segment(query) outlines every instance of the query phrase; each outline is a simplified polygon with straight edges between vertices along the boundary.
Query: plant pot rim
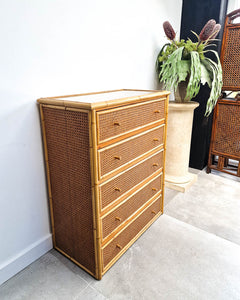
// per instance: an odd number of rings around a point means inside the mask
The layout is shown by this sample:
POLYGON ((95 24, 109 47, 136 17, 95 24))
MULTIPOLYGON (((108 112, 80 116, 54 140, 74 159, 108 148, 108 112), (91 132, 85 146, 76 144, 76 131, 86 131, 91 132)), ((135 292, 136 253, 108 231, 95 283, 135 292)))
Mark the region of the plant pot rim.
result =
POLYGON ((177 110, 192 110, 198 107, 199 105, 199 103, 194 101, 184 102, 183 102, 169 101, 169 108, 171 108, 177 110))

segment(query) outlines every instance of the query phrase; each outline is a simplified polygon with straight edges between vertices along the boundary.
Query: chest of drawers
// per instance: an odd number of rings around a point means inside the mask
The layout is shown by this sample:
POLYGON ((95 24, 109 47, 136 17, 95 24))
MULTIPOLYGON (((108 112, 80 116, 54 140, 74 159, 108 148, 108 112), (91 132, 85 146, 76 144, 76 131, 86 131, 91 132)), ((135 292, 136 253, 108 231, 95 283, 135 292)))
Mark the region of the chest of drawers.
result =
POLYGON ((163 211, 164 185, 164 171, 166 128, 168 101, 169 92, 159 91, 118 90, 106 92, 56 97, 38 99, 40 110, 45 159, 54 247, 97 279, 101 279, 103 275, 130 246, 156 219, 163 211))

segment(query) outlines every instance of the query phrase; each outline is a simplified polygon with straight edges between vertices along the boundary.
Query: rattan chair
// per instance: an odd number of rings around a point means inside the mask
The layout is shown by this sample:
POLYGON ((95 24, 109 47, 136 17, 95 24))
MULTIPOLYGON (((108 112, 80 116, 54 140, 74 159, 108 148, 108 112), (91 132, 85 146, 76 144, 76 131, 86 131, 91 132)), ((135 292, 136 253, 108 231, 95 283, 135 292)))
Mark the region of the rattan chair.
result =
POLYGON ((240 24, 235 21, 238 17, 240 22, 240 8, 230 13, 226 16, 221 51, 221 58, 220 56, 223 72, 223 79, 222 96, 218 101, 214 111, 213 122, 209 155, 207 170, 207 173, 210 173, 212 169, 231 174, 240 177, 240 97, 238 93, 235 98, 228 98, 227 95, 240 90, 240 24))

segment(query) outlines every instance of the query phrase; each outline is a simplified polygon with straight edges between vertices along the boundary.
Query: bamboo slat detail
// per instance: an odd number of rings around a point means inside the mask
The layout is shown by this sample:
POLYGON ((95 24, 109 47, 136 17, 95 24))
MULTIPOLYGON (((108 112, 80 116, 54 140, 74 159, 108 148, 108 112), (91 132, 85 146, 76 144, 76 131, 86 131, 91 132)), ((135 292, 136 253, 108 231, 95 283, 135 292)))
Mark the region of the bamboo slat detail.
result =
POLYGON ((133 90, 129 89, 43 98, 38 99, 40 110, 46 174, 54 248, 71 260, 99 281, 105 273, 136 240, 163 212, 166 139, 168 104, 169 92, 161 91, 133 90), (124 98, 104 100, 112 93, 125 94, 124 98), (87 97, 98 97, 103 100, 90 103, 80 100, 87 97))

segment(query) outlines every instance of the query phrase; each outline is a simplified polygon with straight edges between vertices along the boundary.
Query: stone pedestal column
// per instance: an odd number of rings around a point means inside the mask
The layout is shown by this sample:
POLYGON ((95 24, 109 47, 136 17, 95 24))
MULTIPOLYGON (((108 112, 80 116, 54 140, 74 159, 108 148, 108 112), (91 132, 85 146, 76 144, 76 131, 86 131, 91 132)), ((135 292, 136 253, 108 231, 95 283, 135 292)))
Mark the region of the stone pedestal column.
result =
POLYGON ((189 163, 190 148, 192 128, 193 116, 194 109, 199 106, 199 103, 191 101, 190 102, 184 103, 169 102, 168 119, 167 135, 166 152, 166 165, 165 186, 183 192, 191 185, 196 181, 197 177, 195 174, 189 173, 188 169, 189 163))

